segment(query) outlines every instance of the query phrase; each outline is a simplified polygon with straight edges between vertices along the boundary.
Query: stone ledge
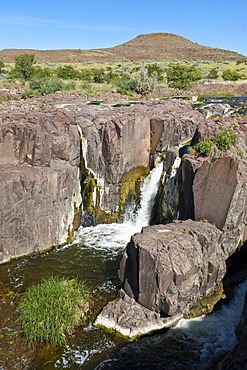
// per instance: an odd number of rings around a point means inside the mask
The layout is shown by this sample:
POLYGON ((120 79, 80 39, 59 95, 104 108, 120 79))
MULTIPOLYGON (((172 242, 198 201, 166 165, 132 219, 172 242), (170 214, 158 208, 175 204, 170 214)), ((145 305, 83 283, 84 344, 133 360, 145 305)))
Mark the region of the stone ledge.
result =
POLYGON ((159 314, 144 307, 131 298, 121 290, 122 297, 118 300, 112 301, 107 304, 96 319, 94 325, 108 331, 116 332, 129 340, 133 340, 143 335, 149 334, 156 331, 174 326, 183 316, 182 314, 175 315, 171 317, 163 318, 159 314))

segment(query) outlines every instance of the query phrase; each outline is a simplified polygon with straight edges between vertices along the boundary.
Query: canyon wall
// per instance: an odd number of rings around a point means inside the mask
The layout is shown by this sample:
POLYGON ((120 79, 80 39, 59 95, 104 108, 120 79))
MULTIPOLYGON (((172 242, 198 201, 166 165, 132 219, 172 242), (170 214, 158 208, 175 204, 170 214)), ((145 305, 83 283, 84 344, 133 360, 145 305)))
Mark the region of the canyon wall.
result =
POLYGON ((0 263, 10 258, 41 251, 52 246, 62 244, 72 240, 74 230, 80 225, 82 202, 86 211, 87 198, 91 199, 91 210, 97 221, 111 221, 119 218, 131 187, 141 176, 146 175, 156 155, 171 146, 176 145, 192 136, 198 124, 203 121, 203 116, 193 110, 188 102, 173 101, 141 103, 126 107, 115 108, 110 105, 91 105, 79 98, 66 97, 58 95, 54 97, 42 97, 42 103, 36 99, 25 102, 17 101, 1 107, 0 126, 0 185, 1 203, 0 226, 0 263), (90 188, 85 189, 90 182, 90 188))

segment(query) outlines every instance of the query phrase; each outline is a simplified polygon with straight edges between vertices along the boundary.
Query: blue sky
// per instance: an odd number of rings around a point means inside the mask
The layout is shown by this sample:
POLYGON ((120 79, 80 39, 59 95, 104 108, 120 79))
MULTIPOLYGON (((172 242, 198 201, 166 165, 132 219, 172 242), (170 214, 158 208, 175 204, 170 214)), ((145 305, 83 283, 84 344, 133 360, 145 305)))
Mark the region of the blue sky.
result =
POLYGON ((0 49, 9 48, 52 49, 70 48, 85 49, 111 47, 125 42, 143 33, 162 32, 175 33, 203 45, 217 47, 236 51, 247 56, 247 0, 210 0, 206 1, 194 0, 169 0, 124 0, 106 1, 74 0, 43 0, 39 1, 29 0, 7 0, 1 2, 0 19, 0 49))

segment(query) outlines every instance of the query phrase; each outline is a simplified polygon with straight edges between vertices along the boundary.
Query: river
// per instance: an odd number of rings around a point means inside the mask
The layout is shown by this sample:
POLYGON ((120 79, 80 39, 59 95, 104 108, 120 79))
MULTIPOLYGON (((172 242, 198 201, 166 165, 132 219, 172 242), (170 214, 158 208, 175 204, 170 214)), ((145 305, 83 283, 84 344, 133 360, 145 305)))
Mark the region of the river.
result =
POLYGON ((86 328, 79 328, 69 340, 66 346, 55 352, 47 352, 35 360, 35 366, 36 370, 65 369, 131 369, 210 369, 210 360, 232 348, 236 341, 235 328, 239 320, 243 304, 244 291, 247 287, 246 282, 238 288, 234 300, 210 316, 189 320, 181 320, 175 328, 154 335, 141 338, 132 343, 127 343, 118 337, 93 327, 93 322, 97 314, 108 301, 115 298, 120 283, 117 276, 117 271, 121 254, 131 235, 140 231, 142 226, 148 225, 154 200, 162 170, 162 163, 159 163, 145 180, 141 190, 140 208, 136 210, 134 205, 130 205, 126 211, 125 219, 122 224, 98 225, 94 227, 80 228, 73 243, 60 248, 56 248, 44 253, 22 258, 11 262, 0 267, 0 280, 9 285, 14 292, 23 293, 31 285, 39 282, 45 277, 57 275, 77 279, 84 282, 90 291, 94 302, 93 314, 86 328))

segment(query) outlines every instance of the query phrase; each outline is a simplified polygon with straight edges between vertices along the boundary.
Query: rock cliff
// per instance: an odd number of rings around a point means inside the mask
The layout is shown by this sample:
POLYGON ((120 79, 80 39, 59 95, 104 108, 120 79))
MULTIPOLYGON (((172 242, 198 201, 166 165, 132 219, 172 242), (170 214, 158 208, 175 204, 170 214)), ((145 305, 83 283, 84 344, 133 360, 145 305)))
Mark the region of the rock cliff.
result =
POLYGON ((82 201, 85 210, 89 210, 98 221, 109 221, 119 218, 129 194, 140 177, 146 174, 155 156, 160 152, 193 136, 197 125, 203 121, 203 116, 192 109, 188 102, 178 101, 150 102, 135 104, 124 107, 107 104, 89 104, 78 96, 64 96, 59 94, 52 97, 35 98, 26 102, 14 101, 0 108, 0 164, 1 174, 0 181, 1 207, 0 230, 0 263, 8 259, 43 250, 52 246, 62 244, 73 237, 73 229, 79 226, 82 201))
MULTIPOLYGON (((168 151, 167 157, 166 176, 160 186, 163 190, 159 192, 160 204, 156 205, 162 220, 169 220, 170 215, 180 220, 166 225, 157 225, 144 228, 141 233, 134 235, 125 250, 120 263, 119 276, 123 284, 124 291, 139 304, 164 316, 172 317, 185 312, 199 299, 213 292, 226 273, 226 261, 246 239, 247 199, 246 142, 246 120, 238 117, 235 122, 235 129, 238 135, 238 144, 224 153, 219 151, 215 152, 208 158, 185 154, 176 173, 174 171, 176 160, 174 149, 168 151)), ((211 121, 198 126, 192 142, 215 133, 219 126, 218 122, 211 121)), ((120 329, 124 332, 128 327, 127 320, 122 320, 126 325, 120 329)), ((99 320, 104 327, 104 319, 101 315, 99 320)), ((112 317, 113 313, 106 310, 108 317, 112 317)), ((227 119, 223 123, 227 126, 231 121, 227 119)), ((133 321, 132 315, 128 313, 133 321)))
POLYGON ((119 215, 122 211, 131 183, 137 181, 140 175, 145 175, 148 168, 153 166, 153 162, 157 155, 173 146, 177 146, 182 142, 187 140, 193 136, 197 126, 204 121, 203 117, 199 112, 192 110, 189 102, 168 100, 164 101, 150 102, 135 104, 129 107, 119 107, 115 108, 107 105, 100 105, 96 106, 76 103, 70 105, 66 108, 74 118, 81 130, 82 136, 86 141, 86 149, 84 154, 86 165, 90 170, 96 182, 96 189, 99 196, 95 195, 94 209, 97 198, 99 208, 109 215, 119 215), (126 180, 126 174, 130 175, 126 180))
POLYGON ((0 117, 0 167, 1 171, 0 182, 1 205, 0 226, 0 262, 29 253, 41 251, 54 245, 65 243, 73 232, 75 216, 81 205, 81 198, 79 176, 80 150, 80 137, 76 126, 69 116, 62 112, 55 111, 48 113, 19 113, 3 112, 0 117))

